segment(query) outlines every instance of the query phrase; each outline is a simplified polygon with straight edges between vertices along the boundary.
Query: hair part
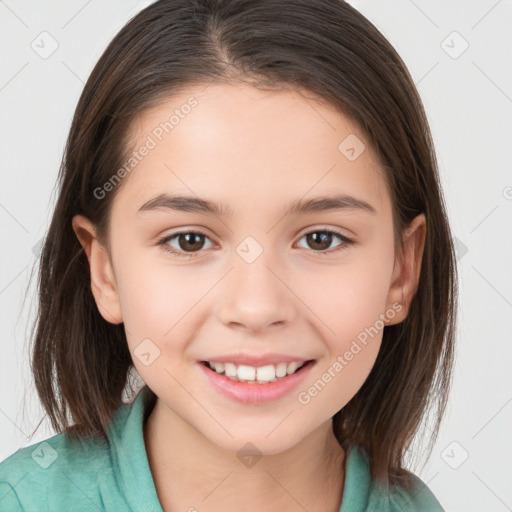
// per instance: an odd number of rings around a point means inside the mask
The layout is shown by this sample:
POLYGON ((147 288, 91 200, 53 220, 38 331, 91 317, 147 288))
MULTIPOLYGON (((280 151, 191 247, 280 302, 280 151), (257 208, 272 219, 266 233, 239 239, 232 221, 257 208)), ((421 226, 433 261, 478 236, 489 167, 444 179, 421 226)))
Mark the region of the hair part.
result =
POLYGON ((364 133, 384 173, 392 198, 395 234, 399 250, 404 230, 419 213, 425 213, 427 228, 419 285, 405 322, 385 327, 378 359, 360 390, 333 418, 333 428, 339 443, 356 443, 368 454, 373 478, 389 484, 411 485, 410 474, 404 467, 404 455, 428 410, 436 413, 429 451, 435 442, 447 400, 453 366, 456 299, 456 270, 453 244, 440 184, 434 146, 422 103, 407 68, 391 45, 372 23, 343 0, 159 0, 139 13, 115 36, 92 71, 76 107, 59 172, 59 196, 41 254, 38 284, 39 309, 36 321, 31 365, 37 391, 54 429, 75 438, 106 435, 106 427, 122 400, 132 362, 123 325, 112 325, 101 317, 91 291, 90 272, 87 257, 73 230, 71 220, 75 214, 85 215, 96 225, 100 239, 108 246, 108 229, 112 202, 122 183, 100 200, 94 194, 124 162, 130 147, 129 130, 137 116, 193 85, 215 82, 247 83, 260 88, 290 87, 297 91, 308 91, 348 116, 364 133))

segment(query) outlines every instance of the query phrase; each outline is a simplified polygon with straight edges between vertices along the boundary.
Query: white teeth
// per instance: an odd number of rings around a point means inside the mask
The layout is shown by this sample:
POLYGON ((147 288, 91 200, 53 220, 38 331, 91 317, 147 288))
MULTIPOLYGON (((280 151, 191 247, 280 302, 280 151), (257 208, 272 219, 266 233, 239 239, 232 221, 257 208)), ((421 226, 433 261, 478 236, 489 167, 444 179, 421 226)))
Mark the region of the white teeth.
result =
POLYGON ((275 373, 276 377, 283 377, 287 375, 287 363, 279 363, 276 367, 276 371, 275 373))
POLYGON ((225 373, 226 377, 237 377, 237 368, 235 364, 229 363, 225 363, 224 365, 225 373))
POLYGON ((253 383, 257 382, 262 383, 273 382, 292 374, 306 363, 297 361, 289 363, 282 362, 276 365, 268 365, 260 367, 254 367, 246 365, 237 365, 230 363, 208 362, 209 367, 220 374, 224 373, 225 376, 235 381, 245 381, 253 383))
POLYGON ((257 370, 257 380, 260 382, 269 382, 275 379, 276 375, 276 369, 274 365, 266 365, 268 366, 258 367, 257 370))
POLYGON ((301 363, 296 362, 292 362, 288 364, 287 369, 287 374, 289 375, 295 372, 297 369, 301 364, 301 363))
POLYGON ((240 365, 239 364, 237 373, 239 380, 255 380, 256 373, 256 369, 253 367, 244 365, 240 365))
POLYGON ((213 363, 214 365, 215 371, 218 373, 222 373, 224 370, 224 364, 222 363, 213 363))

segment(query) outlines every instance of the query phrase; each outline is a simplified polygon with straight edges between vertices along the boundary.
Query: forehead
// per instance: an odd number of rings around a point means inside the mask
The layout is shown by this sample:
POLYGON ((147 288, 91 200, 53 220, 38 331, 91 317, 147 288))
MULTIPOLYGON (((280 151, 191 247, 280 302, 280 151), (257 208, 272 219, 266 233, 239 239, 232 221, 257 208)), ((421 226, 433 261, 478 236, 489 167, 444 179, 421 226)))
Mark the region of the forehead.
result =
POLYGON ((115 200, 139 206, 152 195, 164 192, 185 193, 227 202, 236 213, 237 209, 289 202, 297 198, 335 193, 348 193, 362 196, 379 210, 390 208, 386 181, 365 135, 353 120, 311 93, 293 90, 263 91, 246 84, 197 85, 189 87, 165 99, 159 105, 140 114, 132 123, 129 134, 130 155, 135 151, 139 156, 122 183, 122 189, 115 200))

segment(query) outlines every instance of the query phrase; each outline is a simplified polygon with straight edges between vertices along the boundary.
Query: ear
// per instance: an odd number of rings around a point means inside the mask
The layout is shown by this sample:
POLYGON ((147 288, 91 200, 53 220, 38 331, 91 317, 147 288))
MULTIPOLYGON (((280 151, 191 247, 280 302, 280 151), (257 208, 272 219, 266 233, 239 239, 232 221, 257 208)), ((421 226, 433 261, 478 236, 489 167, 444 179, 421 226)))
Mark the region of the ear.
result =
POLYGON ((103 318, 110 323, 114 324, 118 324, 123 321, 114 273, 110 257, 106 248, 99 242, 94 224, 87 218, 81 215, 75 215, 72 220, 72 226, 75 233, 86 254, 89 263, 91 280, 91 289, 99 311, 103 318))
POLYGON ((407 317, 412 300, 416 292, 419 281, 426 234, 426 221, 423 213, 414 218, 404 232, 403 249, 395 262, 392 276, 391 285, 388 293, 386 309, 392 308, 397 313, 393 318, 386 321, 387 325, 397 324, 403 321, 407 317), (397 308, 399 303, 402 308, 397 308))

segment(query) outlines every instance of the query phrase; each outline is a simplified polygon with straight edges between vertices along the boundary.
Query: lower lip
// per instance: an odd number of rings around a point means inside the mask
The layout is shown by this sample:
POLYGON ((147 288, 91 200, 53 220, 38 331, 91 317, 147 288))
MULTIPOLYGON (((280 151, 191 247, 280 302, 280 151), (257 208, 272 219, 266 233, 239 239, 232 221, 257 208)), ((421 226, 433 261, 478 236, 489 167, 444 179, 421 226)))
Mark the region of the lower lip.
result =
POLYGON ((296 372, 274 382, 264 383, 247 383, 234 381, 221 374, 219 374, 201 362, 198 363, 201 370, 211 384, 219 391, 226 396, 238 402, 246 404, 260 404, 275 401, 289 393, 301 383, 309 373, 316 362, 312 360, 308 362, 296 372))

